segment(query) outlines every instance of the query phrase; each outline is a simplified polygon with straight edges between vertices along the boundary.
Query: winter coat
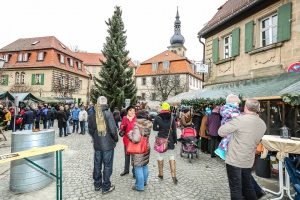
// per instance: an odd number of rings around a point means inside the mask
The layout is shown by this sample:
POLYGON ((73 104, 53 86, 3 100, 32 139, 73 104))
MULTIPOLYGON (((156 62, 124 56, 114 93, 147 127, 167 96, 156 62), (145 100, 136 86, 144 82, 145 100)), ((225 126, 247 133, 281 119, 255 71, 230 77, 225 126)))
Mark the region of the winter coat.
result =
POLYGON ((5 119, 6 112, 2 109, 0 109, 0 122, 3 122, 5 119))
POLYGON ((180 123, 184 128, 189 127, 191 126, 192 122, 193 121, 189 121, 187 116, 184 114, 182 114, 182 116, 180 120, 180 123))
POLYGON ((43 108, 41 114, 41 119, 43 120, 47 120, 47 115, 48 109, 47 108, 43 108))
POLYGON ((103 105, 101 105, 104 118, 106 126, 106 134, 99 134, 98 130, 97 129, 96 118, 96 114, 94 111, 88 118, 88 124, 89 134, 92 135, 94 143, 94 150, 97 151, 108 151, 114 149, 118 140, 117 128, 111 112, 110 113, 109 108, 107 104, 103 105))
POLYGON ((218 130, 221 125, 221 117, 219 113, 217 113, 213 112, 210 116, 207 117, 206 126, 208 126, 209 132, 210 135, 213 136, 218 136, 218 130))
POLYGON ((55 119, 55 115, 53 110, 52 109, 48 109, 47 113, 47 117, 48 121, 50 118, 51 120, 55 119))
POLYGON ((113 115, 115 122, 119 122, 120 120, 120 111, 119 110, 115 110, 113 113, 113 115))
POLYGON ((87 112, 85 110, 81 110, 79 113, 79 121, 87 121, 88 117, 87 112))
POLYGON ((80 109, 78 108, 74 108, 72 111, 71 116, 72 114, 72 119, 75 120, 79 120, 79 115, 80 109))
POLYGON ((203 116, 200 129, 200 137, 203 138, 201 137, 206 138, 210 138, 210 136, 206 136, 205 134, 205 130, 208 130, 208 126, 206 125, 207 117, 209 116, 206 115, 204 116, 203 116))
POLYGON ((66 116, 69 120, 70 115, 71 117, 70 109, 66 110, 65 108, 64 111, 66 114, 66 116))
MULTIPOLYGON (((202 114, 197 113, 196 115, 195 113, 192 119, 192 123, 194 124, 194 127, 197 133, 199 133, 202 120, 203 116, 202 114)), ((199 136, 200 138, 200 135, 199 136)))
POLYGON ((5 120, 4 121, 6 122, 11 120, 11 113, 9 112, 8 111, 5 115, 5 120))
POLYGON ((28 111, 27 109, 23 115, 23 123, 26 124, 33 124, 34 120, 33 115, 33 111, 29 110, 28 111))
POLYGON ((127 115, 126 109, 122 109, 120 112, 121 119, 123 119, 123 117, 127 115))
POLYGON ((36 121, 40 121, 41 119, 42 109, 38 109, 36 112, 36 121))
POLYGON ((58 121, 58 128, 62 128, 66 127, 66 123, 67 119, 66 113, 62 110, 60 110, 57 112, 57 116, 56 117, 58 121), (63 119, 65 119, 65 122, 63 122, 63 119))
POLYGON ((174 117, 172 117, 172 127, 171 124, 171 113, 159 113, 155 118, 153 125, 153 130, 158 132, 157 136, 161 138, 167 138, 168 135, 169 134, 169 141, 168 145, 168 149, 174 149, 175 147, 174 143, 175 144, 177 144, 177 131, 174 117), (171 131, 170 128, 170 127, 171 125, 171 131), (169 131, 170 130, 170 135, 169 132, 169 131))
POLYGON ((129 141, 128 136, 129 135, 127 135, 129 131, 133 130, 134 125, 136 120, 136 116, 133 117, 132 121, 131 121, 126 117, 128 116, 124 116, 122 120, 122 122, 120 128, 122 131, 125 124, 127 124, 127 125, 124 136, 123 137, 123 143, 126 147, 127 146, 129 141))
POLYGON ((149 163, 150 153, 149 137, 151 132, 152 124, 151 122, 145 119, 136 119, 136 121, 133 130, 128 133, 129 140, 133 142, 133 143, 137 143, 140 142, 141 137, 141 133, 144 137, 147 137, 147 142, 148 152, 144 154, 131 154, 131 160, 132 166, 137 167, 141 167, 146 165, 149 163), (142 129, 142 133, 140 132, 140 128, 142 129))
POLYGON ((226 103, 225 105, 220 108, 220 114, 222 117, 221 125, 223 125, 231 119, 234 115, 236 116, 240 116, 241 114, 239 110, 235 105, 230 103, 226 103))

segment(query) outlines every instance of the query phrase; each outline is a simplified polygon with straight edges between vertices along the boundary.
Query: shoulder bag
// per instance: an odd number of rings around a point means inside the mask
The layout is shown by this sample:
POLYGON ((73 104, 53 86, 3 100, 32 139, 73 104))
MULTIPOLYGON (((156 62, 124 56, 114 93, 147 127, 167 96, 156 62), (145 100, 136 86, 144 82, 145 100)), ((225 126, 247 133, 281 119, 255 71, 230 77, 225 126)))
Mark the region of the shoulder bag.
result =
POLYGON ((169 131, 168 136, 167 138, 161 138, 157 136, 155 137, 154 150, 160 153, 166 152, 168 148, 169 138, 170 133, 172 128, 172 125, 173 119, 171 115, 171 120, 170 127, 169 131))
POLYGON ((129 142, 126 148, 126 154, 142 154, 147 153, 148 148, 147 147, 148 142, 147 141, 147 137, 144 137, 142 134, 142 128, 139 127, 140 135, 141 133, 141 138, 139 142, 137 143, 133 143, 130 139, 129 142))
POLYGON ((205 131, 205 136, 210 136, 209 131, 207 128, 205 131))

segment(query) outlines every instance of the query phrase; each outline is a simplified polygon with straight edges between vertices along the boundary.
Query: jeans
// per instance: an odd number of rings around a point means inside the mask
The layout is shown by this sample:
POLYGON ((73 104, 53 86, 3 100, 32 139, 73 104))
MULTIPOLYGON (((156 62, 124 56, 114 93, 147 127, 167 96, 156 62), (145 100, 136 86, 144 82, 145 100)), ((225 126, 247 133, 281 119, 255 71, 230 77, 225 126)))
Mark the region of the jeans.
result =
POLYGON ((76 120, 73 119, 73 128, 72 132, 74 133, 75 129, 76 126, 76 133, 78 133, 78 128, 79 130, 78 122, 80 121, 76 120))
POLYGON ((67 134, 70 133, 70 127, 68 119, 66 123, 66 128, 67 134))
POLYGON ((43 120, 43 128, 46 129, 47 129, 47 121, 49 120, 43 120))
POLYGON ((86 121, 85 124, 85 132, 89 133, 88 132, 88 121, 86 121))
POLYGON ((28 130, 32 130, 32 128, 33 124, 25 124, 25 128, 23 129, 28 130))
POLYGON ((47 125, 48 129, 50 129, 51 124, 51 120, 50 118, 47 122, 48 127, 47 125))
POLYGON ((262 188, 261 188, 251 174, 251 183, 253 184, 255 192, 258 193, 262 191, 262 188))
POLYGON ((102 192, 105 192, 109 190, 111 186, 110 176, 112 175, 113 169, 113 163, 114 153, 114 149, 107 151, 95 151, 94 154, 94 177, 93 175, 94 181, 94 187, 97 188, 101 187, 102 185, 102 192), (101 169, 102 171, 102 163, 104 167, 103 172, 103 176, 101 171, 101 169))
POLYGON ((119 127, 118 122, 114 122, 116 123, 117 130, 119 127))
POLYGON ((226 164, 226 166, 231 196, 231 200, 239 200, 243 199, 242 195, 247 200, 257 200, 257 197, 252 184, 251 179, 251 168, 241 168, 226 164))
POLYGON ((85 121, 80 121, 80 127, 81 131, 80 129, 81 132, 79 133, 84 134, 85 134, 85 121))
POLYGON ((62 127, 60 128, 59 129, 59 135, 61 136, 64 135, 62 134, 67 135, 66 128, 67 127, 62 127), (64 130, 64 131, 63 132, 63 130, 64 130))
POLYGON ((134 167, 135 174, 136 178, 136 189, 139 190, 144 190, 144 183, 147 182, 148 178, 149 171, 148 170, 148 165, 146 165, 142 167, 134 167))

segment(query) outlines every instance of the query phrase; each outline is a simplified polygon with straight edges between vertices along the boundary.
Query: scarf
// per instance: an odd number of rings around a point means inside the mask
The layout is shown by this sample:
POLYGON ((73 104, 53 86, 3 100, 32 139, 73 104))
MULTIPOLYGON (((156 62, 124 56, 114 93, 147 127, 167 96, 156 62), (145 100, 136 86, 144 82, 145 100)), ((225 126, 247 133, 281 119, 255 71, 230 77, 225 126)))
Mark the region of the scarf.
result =
POLYGON ((106 134, 106 125, 103 112, 102 113, 102 109, 101 105, 98 104, 94 106, 96 117, 96 123, 98 132, 98 136, 104 136, 105 138, 106 134))

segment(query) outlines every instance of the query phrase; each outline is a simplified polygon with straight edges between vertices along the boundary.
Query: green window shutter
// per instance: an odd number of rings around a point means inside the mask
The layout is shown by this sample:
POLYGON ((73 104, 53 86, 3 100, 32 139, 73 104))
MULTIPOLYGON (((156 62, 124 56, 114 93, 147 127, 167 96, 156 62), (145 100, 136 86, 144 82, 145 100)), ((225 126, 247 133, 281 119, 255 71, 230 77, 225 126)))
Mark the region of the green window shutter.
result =
POLYGON ((290 40, 291 36, 291 23, 290 19, 292 18, 291 15, 292 3, 290 2, 288 3, 283 5, 278 8, 278 16, 277 35, 277 42, 281 42, 283 41, 290 40))
POLYGON ((8 83, 8 75, 5 75, 5 84, 7 87, 8 83))
POLYGON ((44 74, 41 74, 41 85, 44 85, 44 74))
POLYGON ((253 50, 253 32, 254 22, 253 20, 245 24, 245 53, 249 52, 253 50))
POLYGON ((240 28, 239 27, 235 28, 232 32, 232 43, 231 56, 238 56, 239 54, 240 38, 240 28))
POLYGON ((74 98, 74 104, 76 104, 76 98, 74 98))
POLYGON ((215 38, 213 41, 213 62, 215 62, 219 61, 219 38, 215 38))
POLYGON ((31 85, 35 85, 35 74, 32 74, 31 83, 31 85))

